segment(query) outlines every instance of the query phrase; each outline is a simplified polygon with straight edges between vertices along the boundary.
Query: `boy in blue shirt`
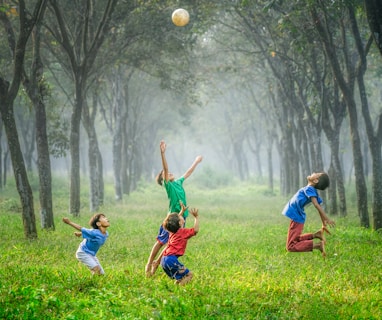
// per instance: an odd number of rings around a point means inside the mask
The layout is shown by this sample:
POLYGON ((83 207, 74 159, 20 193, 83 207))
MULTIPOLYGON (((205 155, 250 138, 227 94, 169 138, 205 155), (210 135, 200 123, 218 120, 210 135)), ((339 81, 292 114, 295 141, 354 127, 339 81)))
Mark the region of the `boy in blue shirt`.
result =
POLYGON ((96 254, 100 248, 105 242, 108 237, 108 233, 106 229, 111 225, 105 215, 101 213, 93 215, 88 224, 94 229, 88 229, 84 228, 77 224, 72 222, 67 218, 63 218, 63 222, 71 226, 79 231, 74 233, 76 237, 83 237, 84 239, 80 244, 77 250, 76 255, 77 259, 88 267, 92 273, 92 274, 103 275, 104 271, 96 255, 96 254))
POLYGON ((291 252, 308 252, 314 249, 319 249, 324 257, 326 256, 324 231, 328 233, 327 225, 334 226, 335 222, 329 219, 325 213, 321 205, 323 201, 319 196, 317 190, 324 190, 329 186, 330 182, 328 175, 323 172, 320 173, 313 173, 307 177, 308 185, 300 189, 297 192, 286 205, 281 213, 291 219, 287 238, 286 249, 291 252), (306 218, 306 214, 304 208, 309 204, 313 204, 317 210, 322 221, 322 228, 315 233, 310 233, 302 234, 306 218), (314 244, 313 239, 320 239, 320 242, 314 244))

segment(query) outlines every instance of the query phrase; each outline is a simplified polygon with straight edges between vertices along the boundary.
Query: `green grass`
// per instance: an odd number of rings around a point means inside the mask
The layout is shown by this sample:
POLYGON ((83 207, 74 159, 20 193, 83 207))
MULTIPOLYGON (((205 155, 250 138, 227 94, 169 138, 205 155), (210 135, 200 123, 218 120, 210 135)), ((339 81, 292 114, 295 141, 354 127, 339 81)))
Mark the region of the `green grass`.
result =
MULTIPOLYGON (((159 225, 165 217, 167 202, 164 190, 156 186, 143 186, 119 204, 107 204, 102 210, 110 218, 109 239, 97 254, 107 274, 103 277, 92 277, 87 269, 77 262, 74 255, 80 240, 73 235, 74 229, 60 222, 67 211, 68 197, 62 189, 55 196, 55 232, 39 231, 39 238, 33 242, 24 239, 21 216, 17 202, 8 197, 0 199, 1 258, 0 263, 0 319, 326 319, 382 319, 382 234, 360 228, 354 212, 350 212, 347 219, 336 219, 337 225, 327 240, 327 259, 323 259, 318 251, 311 253, 287 253, 284 248, 289 221, 280 214, 286 199, 268 193, 264 187, 242 186, 209 191, 195 188, 191 184, 187 186, 189 205, 199 207, 201 220, 201 232, 189 241, 186 254, 181 260, 194 274, 192 282, 183 287, 176 286, 160 269, 153 278, 144 278, 144 267, 154 241, 159 225)), ((316 231, 320 226, 318 214, 309 207, 305 231, 316 231)), ((86 227, 91 214, 84 211, 74 221, 86 227)), ((191 226, 194 220, 190 217, 186 225, 191 226)))

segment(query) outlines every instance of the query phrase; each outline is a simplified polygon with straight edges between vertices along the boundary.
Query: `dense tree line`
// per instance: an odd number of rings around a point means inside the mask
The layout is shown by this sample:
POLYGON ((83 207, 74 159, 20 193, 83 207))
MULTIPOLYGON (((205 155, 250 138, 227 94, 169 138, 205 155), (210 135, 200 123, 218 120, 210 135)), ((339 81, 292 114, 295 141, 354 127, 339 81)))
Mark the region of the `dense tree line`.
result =
POLYGON ((304 183, 305 178, 311 171, 328 170, 332 178, 332 192, 327 194, 330 213, 345 216, 347 212, 345 189, 345 164, 341 150, 347 144, 352 153, 358 212, 361 226, 370 227, 369 216, 366 166, 371 163, 372 212, 374 229, 382 228, 381 153, 382 119, 370 102, 368 90, 380 65, 381 35, 380 3, 376 1, 289 1, 184 1, 183 6, 189 10, 192 19, 187 26, 180 28, 170 23, 171 12, 178 6, 176 1, 129 1, 115 0, 59 1, 53 0, 27 1, 4 1, 0 2, 1 37, 8 40, 0 45, 0 113, 7 142, 1 149, 1 181, 5 184, 6 160, 9 153, 23 212, 23 221, 26 238, 37 238, 32 192, 28 178, 28 171, 38 169, 42 228, 54 230, 51 157, 67 157, 70 161, 70 214, 79 215, 82 207, 80 202, 81 158, 87 159, 86 169, 90 186, 90 211, 97 211, 104 204, 105 149, 101 141, 107 135, 111 156, 116 201, 121 201, 124 195, 134 190, 139 180, 151 179, 155 165, 151 155, 155 152, 160 135, 169 134, 182 138, 189 130, 196 144, 208 139, 211 147, 221 160, 223 167, 232 170, 239 179, 245 180, 254 175, 260 180, 265 175, 272 191, 275 172, 280 172, 280 191, 287 195, 304 183), (368 61, 372 61, 375 70, 368 71, 368 61), (280 167, 274 168, 275 158, 279 159, 280 167))

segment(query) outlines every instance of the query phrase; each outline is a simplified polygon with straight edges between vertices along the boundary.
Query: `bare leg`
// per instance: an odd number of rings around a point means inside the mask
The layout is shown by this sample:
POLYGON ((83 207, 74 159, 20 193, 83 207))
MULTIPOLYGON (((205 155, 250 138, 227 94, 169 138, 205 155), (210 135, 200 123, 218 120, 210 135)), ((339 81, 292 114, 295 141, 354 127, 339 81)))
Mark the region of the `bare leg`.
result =
POLYGON ((145 270, 146 276, 149 277, 153 274, 152 271, 152 267, 154 260, 158 253, 160 249, 163 245, 160 242, 156 241, 152 248, 151 252, 146 265, 145 270))
POLYGON ((164 248, 160 254, 157 260, 154 260, 151 265, 151 274, 149 275, 153 276, 155 273, 161 262, 161 261, 165 248, 164 248))

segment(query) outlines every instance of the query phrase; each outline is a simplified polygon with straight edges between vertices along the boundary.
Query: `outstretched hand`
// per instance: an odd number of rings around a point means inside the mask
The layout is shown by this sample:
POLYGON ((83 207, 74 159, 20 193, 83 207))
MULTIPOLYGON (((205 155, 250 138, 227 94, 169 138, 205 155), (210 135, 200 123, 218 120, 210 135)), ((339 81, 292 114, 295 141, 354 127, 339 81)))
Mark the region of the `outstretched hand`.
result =
POLYGON ((199 216, 198 211, 198 209, 196 208, 191 208, 189 212, 196 218, 199 216))
POLYGON ((334 227, 335 226, 335 222, 332 220, 329 219, 325 221, 325 225, 324 223, 322 227, 323 232, 325 232, 329 234, 330 234, 332 233, 328 230, 327 225, 332 226, 330 227, 334 227))
POLYGON ((64 223, 69 224, 70 223, 70 219, 66 217, 65 216, 62 220, 64 223))
POLYGON ((180 200, 179 199, 179 203, 181 207, 181 209, 179 213, 179 215, 183 215, 184 213, 188 208, 188 206, 185 206, 183 202, 180 200))
POLYGON ((196 163, 200 163, 203 159, 204 158, 200 155, 196 157, 195 161, 196 163))
POLYGON ((160 149, 162 153, 165 153, 166 149, 166 144, 164 140, 161 140, 160 145, 160 149))

